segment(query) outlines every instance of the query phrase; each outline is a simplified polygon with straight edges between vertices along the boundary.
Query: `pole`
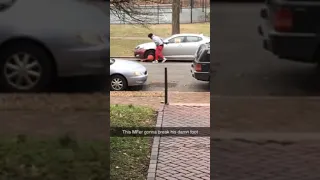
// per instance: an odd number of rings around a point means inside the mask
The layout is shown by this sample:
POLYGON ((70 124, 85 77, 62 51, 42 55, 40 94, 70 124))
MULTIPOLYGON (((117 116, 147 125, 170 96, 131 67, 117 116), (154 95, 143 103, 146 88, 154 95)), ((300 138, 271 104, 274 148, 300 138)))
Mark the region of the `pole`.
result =
POLYGON ((207 2, 205 2, 205 9, 204 7, 205 13, 204 11, 205 15, 205 22, 207 22, 207 7, 206 9, 207 2))
POLYGON ((190 10, 191 10, 190 14, 191 12, 190 17, 190 22, 193 23, 192 17, 193 15, 192 16, 193 4, 193 0, 190 0, 190 10))
POLYGON ((165 104, 168 105, 168 87, 167 72, 167 67, 165 67, 165 104))
POLYGON ((205 2, 205 0, 202 0, 202 12, 204 12, 205 2))
POLYGON ((157 8, 158 20, 158 24, 160 24, 160 5, 158 4, 157 8))

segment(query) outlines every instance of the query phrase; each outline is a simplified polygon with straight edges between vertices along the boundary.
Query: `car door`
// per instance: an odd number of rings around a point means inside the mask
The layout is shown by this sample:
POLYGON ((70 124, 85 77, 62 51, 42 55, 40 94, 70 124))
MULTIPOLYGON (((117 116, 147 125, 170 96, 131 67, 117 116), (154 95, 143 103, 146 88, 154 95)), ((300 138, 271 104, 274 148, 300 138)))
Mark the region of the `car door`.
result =
POLYGON ((168 44, 166 44, 164 45, 163 54, 166 58, 171 59, 175 57, 179 56, 180 53, 181 55, 182 45, 185 38, 185 36, 176 36, 168 39, 168 44))
POLYGON ((203 39, 202 37, 196 36, 186 36, 183 43, 181 43, 181 49, 178 55, 181 58, 187 60, 193 60, 194 58, 194 56, 197 50, 201 44, 201 42, 203 39))

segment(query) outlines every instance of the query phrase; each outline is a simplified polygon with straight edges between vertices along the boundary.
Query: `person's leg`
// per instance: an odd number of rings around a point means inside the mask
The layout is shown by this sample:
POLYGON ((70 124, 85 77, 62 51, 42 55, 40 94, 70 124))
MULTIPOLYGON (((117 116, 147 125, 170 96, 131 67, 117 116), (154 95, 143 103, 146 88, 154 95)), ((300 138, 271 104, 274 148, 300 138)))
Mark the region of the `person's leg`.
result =
POLYGON ((163 46, 158 46, 159 48, 158 49, 159 51, 158 58, 163 59, 163 53, 162 55, 163 46))
POLYGON ((155 60, 152 62, 157 63, 158 62, 159 56, 159 46, 156 46, 155 55, 155 60))
POLYGON ((162 53, 164 46, 160 46, 161 48, 160 49, 160 53, 159 54, 161 55, 159 55, 162 60, 162 64, 163 63, 167 60, 166 59, 163 55, 162 53))

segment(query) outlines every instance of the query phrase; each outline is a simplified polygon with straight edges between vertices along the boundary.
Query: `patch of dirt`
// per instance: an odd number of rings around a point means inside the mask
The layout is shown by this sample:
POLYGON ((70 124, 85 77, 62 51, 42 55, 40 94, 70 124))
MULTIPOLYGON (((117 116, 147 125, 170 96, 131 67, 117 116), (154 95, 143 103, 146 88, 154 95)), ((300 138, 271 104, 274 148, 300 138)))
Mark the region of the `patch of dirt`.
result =
MULTIPOLYGON (((115 96, 115 94, 111 94, 110 103, 113 104, 129 104, 152 107, 157 110, 161 105, 163 105, 164 100, 164 96, 163 92, 151 91, 147 92, 122 92, 122 95, 127 94, 131 96, 115 96), (152 96, 152 95, 156 95, 157 96, 152 96), (142 93, 147 93, 145 94, 142 93), (149 96, 146 95, 148 94, 149 96)), ((202 92, 169 92, 169 99, 168 97, 169 104, 172 103, 210 103, 210 93, 202 92)))
POLYGON ((176 103, 206 103, 210 104, 210 92, 170 92, 169 95, 169 102, 176 103))
MULTIPOLYGON (((129 92, 110 92, 111 97, 101 93, 93 94, 0 94, 0 136, 11 135, 24 134, 41 137, 48 136, 64 135, 66 133, 70 133, 79 138, 92 139, 107 139, 109 131, 109 104, 131 104, 151 107, 157 110, 163 104, 164 98, 163 92, 145 92, 141 91, 137 92, 131 91, 129 92)), ((169 103, 206 103, 210 101, 210 93, 196 93, 174 92, 169 92, 169 103)))
POLYGON ((37 137, 52 136, 61 136, 67 133, 79 138, 86 139, 92 139, 107 140, 109 131, 108 128, 110 123, 108 121, 110 116, 109 111, 109 97, 103 94, 0 94, 0 136, 15 136, 18 134, 24 134, 37 137))
POLYGON ((110 94, 111 97, 164 97, 164 92, 162 91, 125 91, 119 92, 115 91, 111 91, 110 94))
POLYGON ((134 105, 150 107, 156 110, 160 109, 158 108, 163 104, 160 102, 164 101, 164 98, 162 97, 111 97, 110 99, 110 103, 113 104, 130 104, 134 105))
POLYGON ((28 111, 26 110, 47 111, 109 111, 109 97, 104 94, 99 93, 95 94, 0 94, 0 110, 4 110, 8 111, 17 110, 28 111))
POLYGON ((83 139, 92 140, 106 140, 109 135, 108 120, 110 115, 109 112, 78 112, 74 113, 70 112, 53 112, 31 111, 0 111, 0 125, 0 132, 1 136, 15 136, 19 134, 25 134, 29 136, 39 137, 52 136, 61 136, 66 134, 70 134, 75 137, 83 139))

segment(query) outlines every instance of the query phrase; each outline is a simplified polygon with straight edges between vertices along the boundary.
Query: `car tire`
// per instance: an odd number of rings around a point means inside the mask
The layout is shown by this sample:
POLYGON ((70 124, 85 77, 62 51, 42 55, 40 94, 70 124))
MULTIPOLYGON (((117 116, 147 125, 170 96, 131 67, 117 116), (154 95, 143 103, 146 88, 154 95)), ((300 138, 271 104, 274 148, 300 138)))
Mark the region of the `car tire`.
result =
POLYGON ((128 87, 127 81, 125 77, 121 75, 112 75, 111 78, 110 83, 110 87, 111 91, 123 91, 127 89, 128 87), (118 85, 114 84, 116 83, 120 83, 118 85))
POLYGON ((144 58, 147 59, 149 55, 152 55, 153 57, 152 62, 155 58, 155 51, 153 50, 147 50, 144 55, 144 58))
POLYGON ((44 49, 40 46, 33 43, 18 41, 20 42, 15 43, 11 43, 3 48, 0 53, 0 80, 1 88, 6 92, 41 92, 47 89, 52 82, 54 77, 54 65, 53 60, 44 49), (24 63, 23 60, 27 60, 24 63), (20 76, 16 75, 20 73, 20 76), (20 84, 18 82, 20 78, 20 84), (20 70, 23 72, 18 72, 20 70))

